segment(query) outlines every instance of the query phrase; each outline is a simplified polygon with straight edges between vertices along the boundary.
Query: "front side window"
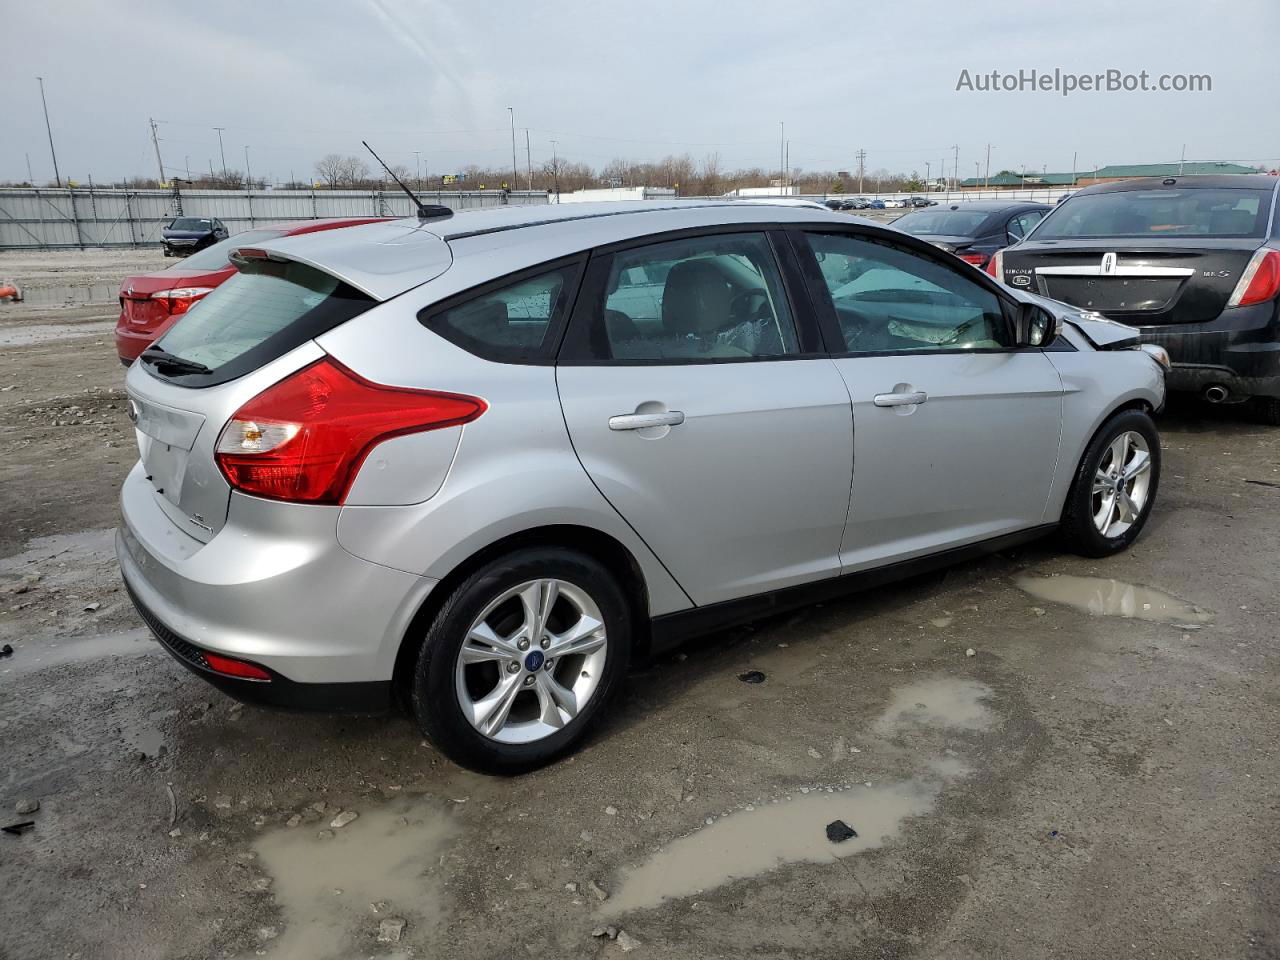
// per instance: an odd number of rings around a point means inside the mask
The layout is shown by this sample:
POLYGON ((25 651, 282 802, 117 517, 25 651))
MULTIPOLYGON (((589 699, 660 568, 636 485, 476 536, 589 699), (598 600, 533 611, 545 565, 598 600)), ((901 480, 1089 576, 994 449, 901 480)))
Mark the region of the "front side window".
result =
POLYGON ((945 265, 910 250, 878 240, 842 234, 810 234, 808 238, 832 301, 846 353, 882 353, 1006 349, 1011 345, 1010 329, 997 295, 945 265))
POLYGON ((612 256, 602 301, 588 315, 587 350, 592 359, 627 361, 706 361, 775 358, 799 353, 796 331, 773 252, 766 236, 757 232, 687 238, 623 251, 612 256))
POLYGON ((432 310, 422 315, 424 325, 459 346, 485 359, 503 362, 528 362, 546 358, 575 288, 580 267, 575 263, 495 286, 455 306, 432 310))

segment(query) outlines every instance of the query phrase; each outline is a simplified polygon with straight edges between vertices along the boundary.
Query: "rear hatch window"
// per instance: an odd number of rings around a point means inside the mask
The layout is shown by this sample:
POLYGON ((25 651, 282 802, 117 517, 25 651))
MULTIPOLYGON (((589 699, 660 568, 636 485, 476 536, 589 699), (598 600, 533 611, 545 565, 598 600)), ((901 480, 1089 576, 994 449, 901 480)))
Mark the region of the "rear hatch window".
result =
POLYGON ((154 375, 188 387, 205 387, 233 380, 258 368, 298 346, 373 307, 378 302, 326 272, 292 261, 268 260, 237 261, 240 270, 184 315, 158 342, 142 354, 142 360, 154 375))
POLYGON ((1225 238, 1262 238, 1270 211, 1271 192, 1267 190, 1232 188, 1187 188, 1181 189, 1137 190, 1073 196, 1037 226, 1032 237, 1035 241, 1080 239, 1182 237, 1225 238))
POLYGON ((980 226, 990 217, 989 213, 976 211, 931 210, 908 214, 893 222, 891 226, 916 236, 976 236, 980 226))

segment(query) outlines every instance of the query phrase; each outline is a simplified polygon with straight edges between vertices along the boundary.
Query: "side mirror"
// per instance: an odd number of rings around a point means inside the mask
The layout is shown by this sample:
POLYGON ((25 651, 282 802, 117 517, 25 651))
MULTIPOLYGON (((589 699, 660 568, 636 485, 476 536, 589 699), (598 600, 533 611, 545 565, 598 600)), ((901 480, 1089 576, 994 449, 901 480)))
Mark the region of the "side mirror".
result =
POLYGON ((1019 305, 1016 317, 1014 334, 1015 346, 1043 348, 1051 344, 1060 332, 1060 322, 1045 309, 1034 304, 1023 303, 1019 305))

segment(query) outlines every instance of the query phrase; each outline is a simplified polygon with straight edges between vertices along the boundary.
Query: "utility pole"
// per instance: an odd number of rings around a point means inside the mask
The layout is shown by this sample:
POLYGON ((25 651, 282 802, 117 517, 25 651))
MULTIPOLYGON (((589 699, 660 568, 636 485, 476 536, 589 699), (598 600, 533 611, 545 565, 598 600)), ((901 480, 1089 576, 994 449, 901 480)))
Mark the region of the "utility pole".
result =
POLYGON ((987 143, 985 174, 984 188, 989 188, 990 166, 990 162, 991 144, 987 143))
POLYGON ((1072 178, 1071 182, 1073 187, 1075 186, 1077 178, 1076 174, 1077 166, 1078 152, 1073 152, 1072 173, 1072 178))
POLYGON ((34 177, 28 152, 25 154, 28 173, 28 183, 33 187, 35 186, 34 181, 34 177))
POLYGON ((931 163, 928 161, 926 161, 926 185, 927 189, 932 190, 931 175, 931 163))
POLYGON ((418 191, 422 192, 422 181, 420 151, 414 151, 415 159, 415 171, 418 191))
POLYGON ((780 121, 780 126, 781 130, 780 137, 780 158, 779 177, 780 193, 785 191, 785 122, 780 121))
POLYGON ((245 145, 244 149, 246 172, 246 191, 251 190, 252 188, 252 181, 249 158, 249 146, 245 145))
POLYGON ((512 177, 510 185, 511 190, 516 189, 518 177, 516 153, 516 140, 513 108, 508 106, 511 128, 512 168, 512 177))
POLYGON ((185 164, 186 178, 189 182, 191 179, 189 155, 184 157, 185 164))
POLYGON ((785 141, 784 160, 784 169, 785 173, 784 184, 784 192, 789 193, 790 187, 789 160, 789 141, 785 141))
POLYGON ((227 128, 219 127, 214 127, 218 134, 218 136, 220 151, 222 175, 225 181, 227 170, 223 145, 222 132, 227 128))
POLYGON ((557 203, 559 202, 560 190, 558 176, 558 161, 557 146, 558 140, 550 140, 553 150, 553 171, 554 189, 557 203))
POLYGON ((209 163, 210 179, 211 182, 217 179, 211 159, 209 159, 209 163))
POLYGON ((959 176, 958 145, 953 145, 954 156, 954 160, 952 174, 953 185, 958 184, 959 176))
POLYGON ((1185 160, 1185 144, 1183 144, 1180 158, 1179 167, 1179 176, 1183 176, 1183 171, 1185 160))
POLYGON ((864 177, 866 153, 865 149, 859 149, 856 155, 858 160, 858 191, 860 195, 863 190, 863 181, 864 177))
POLYGON ((39 84, 44 115, 46 122, 46 126, 55 174, 55 182, 59 188, 62 186, 56 156, 49 118, 42 77, 37 77, 39 84))
POLYGON ((526 127, 526 153, 527 175, 527 190, 532 192, 532 180, 531 153, 529 129, 526 127))
POLYGON ((159 182, 162 187, 166 180, 158 142, 157 123, 153 118, 149 118, 149 122, 158 168, 159 182))

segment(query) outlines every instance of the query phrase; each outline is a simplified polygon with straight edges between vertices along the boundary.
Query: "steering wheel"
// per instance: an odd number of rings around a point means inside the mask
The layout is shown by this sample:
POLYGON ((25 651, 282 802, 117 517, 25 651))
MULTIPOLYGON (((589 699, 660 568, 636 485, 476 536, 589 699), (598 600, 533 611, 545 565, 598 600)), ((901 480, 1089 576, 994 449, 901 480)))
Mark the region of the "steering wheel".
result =
POLYGON ((765 320, 772 319, 772 312, 769 306, 769 299, 768 292, 763 288, 756 287, 744 290, 734 296, 730 305, 730 315, 737 322, 752 320, 765 320))

